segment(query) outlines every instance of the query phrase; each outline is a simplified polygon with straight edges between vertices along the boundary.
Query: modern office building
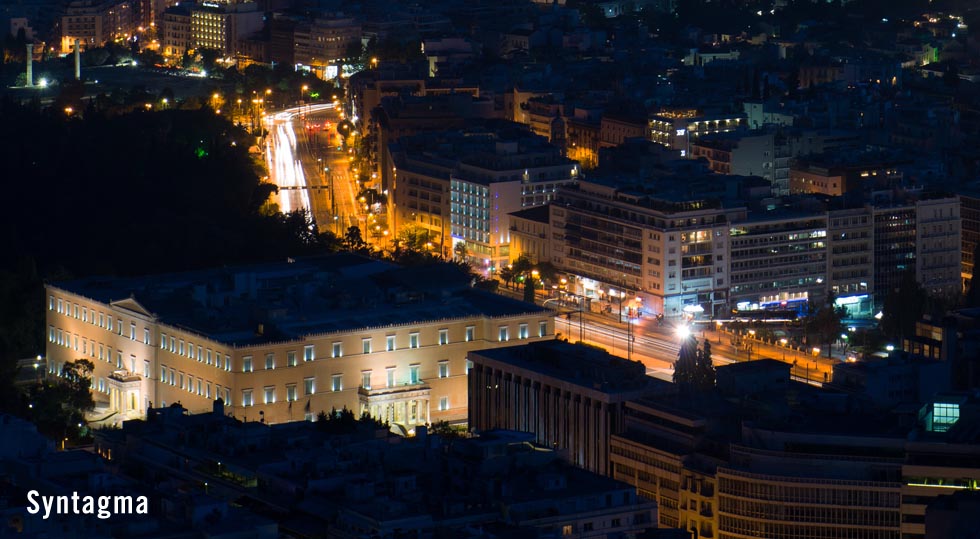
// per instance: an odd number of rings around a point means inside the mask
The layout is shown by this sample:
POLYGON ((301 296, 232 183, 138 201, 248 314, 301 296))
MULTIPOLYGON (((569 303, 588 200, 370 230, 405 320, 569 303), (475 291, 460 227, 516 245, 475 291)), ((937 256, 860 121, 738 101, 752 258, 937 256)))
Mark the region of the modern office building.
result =
POLYGON ((880 308, 888 294, 898 288, 905 272, 914 272, 916 281, 931 295, 942 296, 959 294, 962 289, 962 248, 960 224, 960 200, 955 196, 910 193, 888 193, 877 197, 873 200, 875 265, 874 293, 876 305, 880 308))
POLYGON ((118 419, 142 416, 146 409, 179 402, 188 410, 208 410, 213 400, 221 397, 232 416, 273 423, 314 418, 319 411, 347 408, 358 414, 366 412, 409 431, 415 426, 443 420, 461 422, 467 418, 467 354, 476 349, 554 337, 553 319, 547 310, 470 288, 469 278, 448 266, 406 269, 348 254, 290 262, 127 279, 89 279, 46 285, 48 338, 46 353, 50 376, 58 373, 65 363, 82 357, 95 362, 92 387, 100 410, 118 413, 118 419))
POLYGON ((739 310, 774 309, 796 310, 804 314, 808 304, 821 305, 825 295, 828 266, 827 259, 827 218, 825 212, 799 210, 778 210, 780 211, 750 213, 746 219, 734 221, 730 229, 730 305, 739 310))
POLYGON ((610 462, 608 450, 610 436, 623 429, 625 401, 648 394, 673 390, 673 385, 646 376, 644 364, 613 356, 603 350, 583 345, 553 340, 529 345, 471 352, 469 356, 473 365, 469 377, 469 427, 476 430, 507 429, 533 433, 537 442, 556 449, 569 461, 590 471, 608 475, 610 462))
POLYGON ((166 9, 163 13, 161 19, 161 52, 164 57, 173 61, 180 60, 191 45, 191 12, 188 6, 181 6, 177 5, 166 9))
POLYGON ((570 291, 593 300, 618 302, 620 298, 641 302, 638 306, 644 313, 680 316, 684 313, 718 313, 727 303, 729 234, 730 222, 744 218, 745 207, 727 208, 709 193, 711 186, 705 185, 704 198, 653 188, 646 191, 636 186, 619 186, 581 181, 577 188, 562 189, 551 206, 550 223, 552 231, 551 260, 556 267, 571 276, 570 291))

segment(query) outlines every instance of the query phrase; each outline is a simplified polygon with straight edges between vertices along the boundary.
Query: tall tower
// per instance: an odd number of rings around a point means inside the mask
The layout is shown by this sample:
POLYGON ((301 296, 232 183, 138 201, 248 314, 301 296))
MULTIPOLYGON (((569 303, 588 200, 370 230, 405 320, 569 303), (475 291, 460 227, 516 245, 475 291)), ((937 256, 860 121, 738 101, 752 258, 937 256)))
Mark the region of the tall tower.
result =
POLYGON ((33 57, 33 49, 34 45, 30 43, 26 45, 26 87, 33 87, 33 71, 32 67, 33 57))

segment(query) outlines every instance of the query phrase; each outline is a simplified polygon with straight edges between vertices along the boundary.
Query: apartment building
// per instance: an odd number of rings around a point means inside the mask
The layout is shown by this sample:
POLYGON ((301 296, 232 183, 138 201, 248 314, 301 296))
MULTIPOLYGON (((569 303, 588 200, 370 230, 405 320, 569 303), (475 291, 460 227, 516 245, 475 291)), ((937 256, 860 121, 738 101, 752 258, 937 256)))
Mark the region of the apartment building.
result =
POLYGON ((525 346, 516 346, 472 352, 469 356, 473 364, 469 377, 469 426, 477 430, 506 429, 533 433, 537 442, 556 449, 566 460, 595 473, 609 475, 609 438, 623 428, 625 404, 628 400, 659 391, 672 391, 674 386, 645 375, 645 367, 638 361, 629 361, 593 347, 553 340, 525 346))
POLYGON ((556 267, 573 277, 569 288, 578 295, 602 301, 618 301, 619 297, 639 298, 641 312, 671 316, 687 314, 720 312, 727 303, 728 277, 729 229, 731 221, 745 216, 745 207, 727 208, 716 199, 701 199, 670 195, 668 191, 652 189, 648 192, 592 182, 581 182, 577 188, 562 189, 551 207, 550 220, 552 232, 551 260, 556 267))
POLYGON ((64 14, 61 19, 61 39, 60 52, 66 54, 74 51, 74 41, 78 39, 82 48, 103 46, 106 42, 126 39, 135 33, 137 25, 137 17, 132 3, 124 0, 76 0, 66 4, 64 14))
POLYGON ((191 10, 186 6, 177 6, 169 7, 163 12, 161 20, 161 51, 163 56, 174 61, 181 59, 191 45, 191 10))
POLYGON ((191 411, 210 410, 213 400, 221 398, 234 417, 275 423, 313 418, 319 411, 347 408, 359 414, 365 412, 411 431, 415 426, 442 420, 461 422, 467 420, 467 354, 475 349, 554 337, 553 318, 544 309, 469 288, 469 278, 446 266, 404 269, 349 254, 290 262, 127 279, 91 279, 46 285, 49 375, 57 375, 65 362, 84 357, 95 363, 92 388, 100 411, 117 412, 120 419, 142 416, 146 409, 178 402, 191 411))

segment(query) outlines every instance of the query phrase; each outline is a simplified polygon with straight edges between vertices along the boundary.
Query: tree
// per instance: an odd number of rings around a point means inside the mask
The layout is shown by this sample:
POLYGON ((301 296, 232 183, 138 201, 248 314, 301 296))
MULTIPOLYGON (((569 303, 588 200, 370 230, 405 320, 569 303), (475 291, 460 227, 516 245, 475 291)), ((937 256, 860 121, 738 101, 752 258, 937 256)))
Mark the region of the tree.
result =
POLYGON ((361 231, 358 226, 350 226, 347 230, 344 236, 344 246, 347 251, 364 254, 369 250, 368 246, 361 235, 361 231))
POLYGON ((831 296, 826 304, 819 308, 813 315, 808 318, 807 325, 810 334, 814 335, 821 344, 826 347, 828 359, 831 356, 831 344, 836 341, 845 329, 843 321, 847 311, 842 308, 836 307, 831 296))
POLYGON ((693 335, 687 337, 682 344, 674 369, 673 381, 681 386, 683 390, 707 391, 715 386, 715 369, 712 363, 710 342, 705 341, 699 350, 697 340, 693 335))
POLYGON ((903 276, 898 288, 891 291, 886 295, 882 313, 881 330, 889 337, 899 340, 914 333, 915 323, 921 319, 926 310, 927 302, 927 295, 915 278, 914 270, 908 270, 903 276))
POLYGON ((711 351, 711 345, 709 341, 705 340, 702 345, 702 349, 697 352, 696 362, 694 375, 694 386, 699 389, 706 390, 713 388, 716 382, 716 372, 712 362, 711 351))
POLYGON ((697 377, 696 372, 698 360, 697 359, 698 351, 696 338, 691 334, 682 342, 676 363, 675 361, 673 379, 674 383, 686 388, 693 387, 697 377))
POLYGON ((95 365, 86 358, 68 362, 62 368, 61 377, 38 384, 30 392, 32 419, 41 433, 50 438, 60 441, 65 439, 78 440, 82 435, 85 423, 84 414, 94 408, 94 402, 91 395, 91 377, 95 365))

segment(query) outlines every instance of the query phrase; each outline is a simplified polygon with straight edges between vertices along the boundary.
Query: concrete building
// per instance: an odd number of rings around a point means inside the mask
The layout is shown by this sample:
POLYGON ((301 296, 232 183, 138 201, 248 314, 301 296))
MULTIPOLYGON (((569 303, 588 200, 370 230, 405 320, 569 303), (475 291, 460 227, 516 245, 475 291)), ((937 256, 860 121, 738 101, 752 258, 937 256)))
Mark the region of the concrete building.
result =
POLYGON ((832 196, 840 196, 858 189, 871 190, 893 189, 902 185, 903 176, 898 167, 905 161, 876 154, 865 154, 856 155, 820 154, 800 158, 794 161, 790 170, 789 190, 791 194, 811 193, 832 196))
POLYGON ((650 140, 675 150, 680 150, 682 158, 688 156, 691 152, 691 143, 702 136, 710 134, 740 131, 745 129, 747 124, 746 115, 742 113, 722 114, 710 114, 696 109, 680 108, 662 109, 659 113, 650 115, 648 119, 649 136, 650 140))
POLYGON ((522 255, 528 255, 534 264, 552 261, 551 250, 550 208, 546 205, 542 205, 515 212, 510 214, 511 246, 510 245, 511 263, 522 255))
POLYGON ((240 52, 239 41, 262 29, 264 13, 258 10, 256 2, 248 2, 216 4, 207 3, 197 4, 190 8, 191 15, 190 28, 190 49, 206 48, 219 50, 226 55, 234 55, 240 52))
POLYGON ((173 6, 165 10, 162 15, 161 26, 161 52, 164 57, 172 61, 177 61, 181 59, 191 45, 191 12, 187 6, 173 6))
POLYGON ((730 232, 730 304, 739 310, 784 309, 806 312, 807 305, 820 306, 825 296, 828 267, 827 244, 827 216, 826 212, 797 210, 781 210, 779 211, 750 213, 745 219, 732 222, 730 232))
POLYGON ((974 192, 960 192, 956 195, 960 198, 961 232, 961 276, 964 291, 968 290, 973 278, 976 262, 973 257, 980 240, 980 193, 974 192))
POLYGON ((409 430, 439 420, 466 421, 466 356, 473 349, 505 345, 517 341, 553 338, 554 324, 548 310, 469 288, 469 278, 446 266, 405 270, 348 254, 285 263, 238 267, 190 273, 115 280, 91 279, 46 285, 48 337, 46 355, 51 376, 66 362, 83 357, 96 363, 92 386, 98 409, 122 419, 142 416, 146 408, 179 402, 192 411, 210 409, 212 401, 221 397, 233 416, 274 423, 313 418, 318 412, 346 408, 359 413, 366 412, 409 430))
POLYGON ((270 20, 270 61, 294 66, 299 65, 310 68, 325 78, 334 78, 326 76, 327 66, 333 66, 336 70, 348 54, 353 44, 361 45, 361 26, 357 19, 340 14, 330 17, 321 17, 311 18, 275 13, 270 20))
POLYGON ((888 539, 900 538, 900 482, 904 433, 890 423, 864 424, 873 417, 842 408, 840 399, 789 381, 789 366, 775 362, 750 362, 718 368, 718 391, 701 394, 664 395, 629 402, 626 406, 626 429, 611 438, 613 477, 636 486, 641 496, 658 500, 660 526, 686 528, 697 537, 786 539, 802 537, 855 536, 888 539))
POLYGON ((874 292, 876 305, 879 309, 888 293, 897 289, 905 272, 914 270, 916 279, 930 294, 940 296, 960 293, 962 289, 961 278, 962 263, 960 231, 960 203, 958 197, 939 194, 896 192, 876 193, 873 201, 875 260, 875 277, 874 292))
POLYGON ((552 231, 551 260, 556 267, 573 277, 569 289, 581 296, 599 301, 639 300, 641 312, 678 317, 688 313, 717 313, 728 303, 728 234, 731 221, 744 215, 745 208, 726 208, 705 191, 702 199, 654 188, 645 193, 633 186, 620 187, 582 181, 577 189, 562 189, 551 207, 550 221, 552 231))
POLYGON ((570 462, 590 471, 606 475, 610 474, 608 449, 610 436, 623 429, 625 402, 649 393, 672 390, 671 384, 645 376, 645 367, 638 361, 633 362, 611 355, 601 349, 554 340, 530 345, 471 352, 469 357, 473 365, 469 377, 469 427, 478 430, 502 428, 533 433, 537 442, 557 450, 570 462))
POLYGON ((874 278, 874 223, 871 211, 865 207, 857 208, 829 209, 827 221, 827 274, 829 292, 834 295, 837 306, 846 308, 849 317, 866 318, 876 314, 872 295, 874 278))
POLYGON ((132 3, 124 0, 76 0, 67 4, 64 14, 61 19, 61 35, 60 52, 65 53, 73 52, 75 39, 79 40, 83 48, 103 46, 106 42, 127 39, 136 32, 137 20, 132 3))

